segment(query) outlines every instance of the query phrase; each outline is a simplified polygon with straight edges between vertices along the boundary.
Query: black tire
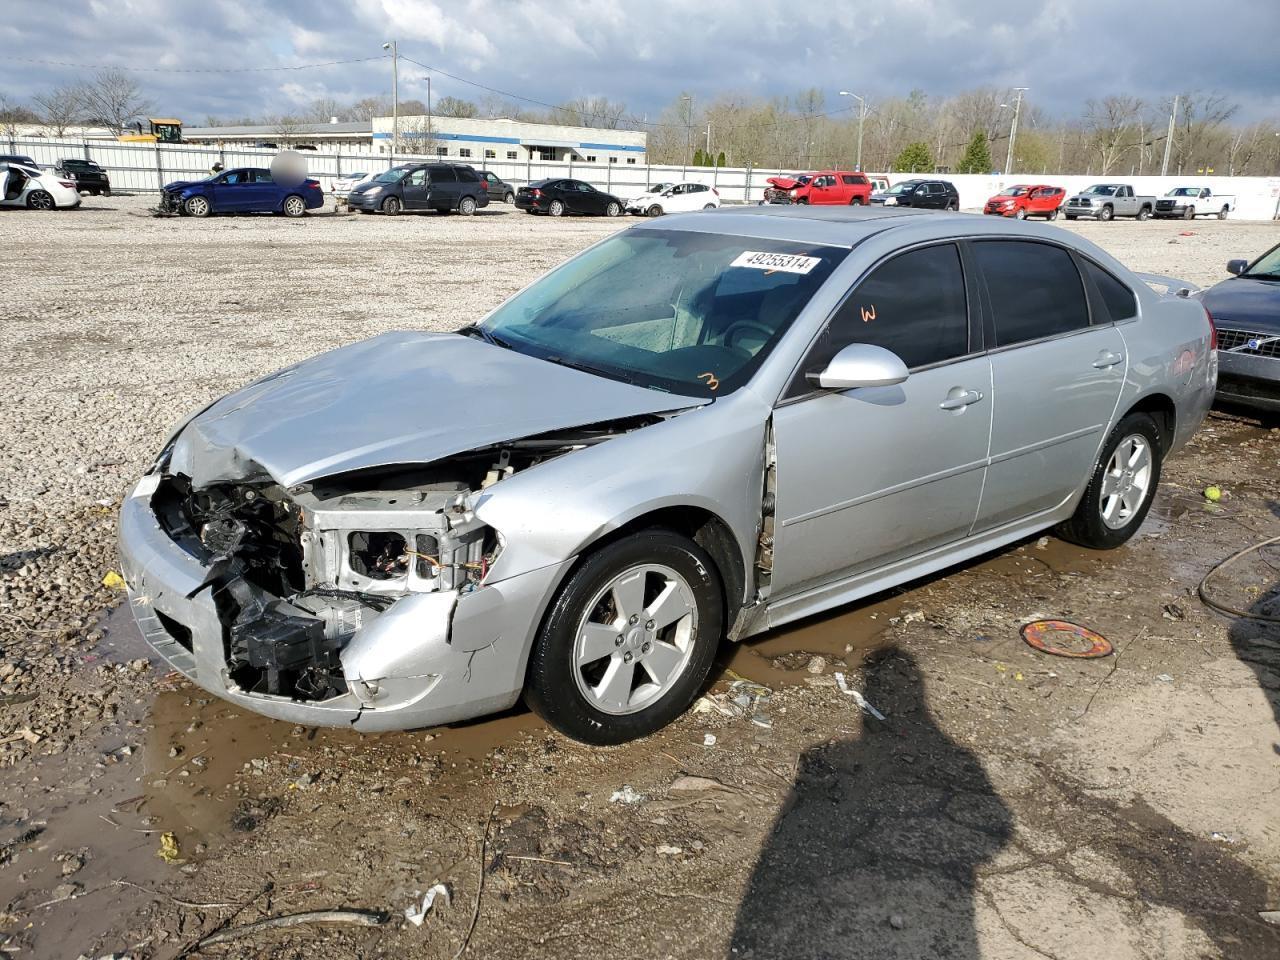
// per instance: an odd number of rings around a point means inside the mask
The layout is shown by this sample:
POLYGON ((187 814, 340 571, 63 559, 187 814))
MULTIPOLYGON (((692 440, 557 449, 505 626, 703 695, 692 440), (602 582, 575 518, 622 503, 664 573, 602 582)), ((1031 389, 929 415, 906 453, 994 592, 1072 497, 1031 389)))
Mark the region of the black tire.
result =
POLYGON ((1150 207, 1144 206, 1139 211, 1136 217, 1137 221, 1146 221, 1152 216, 1152 212, 1150 207))
POLYGON ((1224 205, 1217 214, 1217 218, 1220 220, 1225 220, 1228 218, 1229 208, 1227 205, 1224 205))
POLYGON ((53 197, 48 191, 42 190, 35 190, 27 195, 26 203, 27 209, 38 210, 53 210, 57 207, 53 197))
POLYGON ((514 204, 515 200, 515 194, 509 191, 504 195, 503 202, 509 204, 514 204))
POLYGON ((1053 221, 1057 219, 1059 215, 1059 209, 1055 208, 1047 214, 1046 219, 1050 221, 1053 221))
POLYGON ((381 212, 390 216, 395 216, 400 214, 402 210, 402 204, 400 198, 393 196, 389 196, 383 200, 380 206, 381 212))
POLYGON ((664 211, 661 205, 657 204, 652 204, 647 211, 647 216, 652 217, 659 217, 663 215, 664 211))
POLYGON ((1071 214, 1069 213, 1065 215, 1068 221, 1073 221, 1077 219, 1077 215, 1071 214))
POLYGON ((1183 208, 1183 219, 1188 220, 1193 220, 1196 215, 1196 209, 1194 205, 1191 205, 1183 208))
POLYGON ((1128 541, 1143 523, 1156 494, 1161 473, 1163 444, 1159 428, 1151 416, 1140 412, 1127 414, 1114 428, 1104 444, 1085 492, 1072 517, 1060 524, 1057 531, 1062 538, 1076 544, 1095 549, 1112 549, 1128 541), (1122 442, 1133 436, 1142 436, 1150 452, 1150 476, 1144 500, 1122 525, 1117 527, 1108 526, 1102 519, 1103 486, 1111 459, 1122 442))
POLYGON ((622 205, 615 201, 611 201, 606 205, 605 216, 611 218, 620 216, 622 212, 622 205))
POLYGON ((863 199, 859 196, 855 196, 850 199, 849 206, 860 206, 864 205, 863 199))
POLYGON ((589 553, 562 585, 547 614, 530 656, 524 697, 529 706, 557 730, 574 739, 594 745, 612 745, 647 736, 675 719, 688 707, 704 683, 715 656, 723 629, 723 598, 721 578, 709 555, 693 542, 669 530, 648 529, 589 553), (688 660, 670 688, 651 704, 633 713, 611 714, 599 710, 588 701, 574 675, 575 634, 589 603, 617 576, 630 567, 650 563, 662 564, 678 573, 689 586, 697 613, 697 626, 688 660))
POLYGON ((717 209, 716 204, 708 203, 702 209, 705 211, 717 209))
MULTIPOLYGON (((1111 221, 1114 216, 1114 210, 1112 206, 1108 205, 1104 205, 1099 211, 1097 218, 1099 220, 1105 222, 1111 221)), ((1141 210, 1138 215, 1141 216, 1141 210)))
POLYGON ((293 218, 300 218, 306 214, 306 205, 305 198, 297 194, 287 196, 282 203, 282 212, 286 217, 293 218))
POLYGON ((565 207, 564 202, 558 199, 551 200, 548 210, 548 213, 554 217, 562 217, 565 213, 565 207))
POLYGON ((1014 217, 1018 220, 1025 220, 1027 217, 1027 213, 1025 208, 1019 208, 1015 213, 1014 217))
POLYGON ((945 210, 949 212, 958 212, 959 208, 958 201, 953 200, 946 203, 945 210))
POLYGON ((470 196, 463 196, 459 202, 458 212, 465 216, 473 216, 476 212, 478 205, 476 199, 470 196))
POLYGON ((110 187, 106 187, 101 190, 101 195, 105 197, 109 197, 112 195, 112 191, 110 187))
POLYGON ((203 218, 208 217, 211 213, 211 204, 206 197, 199 196, 193 196, 184 201, 183 208, 188 215, 199 218, 203 218))

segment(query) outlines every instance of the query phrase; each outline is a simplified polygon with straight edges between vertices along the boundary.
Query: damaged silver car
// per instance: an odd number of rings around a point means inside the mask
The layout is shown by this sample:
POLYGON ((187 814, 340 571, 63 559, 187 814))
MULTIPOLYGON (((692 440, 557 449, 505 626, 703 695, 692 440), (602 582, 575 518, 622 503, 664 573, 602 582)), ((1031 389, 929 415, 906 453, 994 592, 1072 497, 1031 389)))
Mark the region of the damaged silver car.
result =
POLYGON ((1064 537, 1098 548, 1123 544, 1144 521, 1164 460, 1191 436, 1212 400, 1217 371, 1210 322, 1198 302, 1154 291, 1090 242, 1047 226, 908 211, 769 207, 665 218, 612 235, 530 285, 479 323, 450 334, 397 333, 350 345, 273 374, 212 404, 179 427, 122 507, 121 542, 131 607, 154 650, 195 683, 246 708, 292 722, 388 731, 459 721, 526 702, 564 733, 595 744, 645 736, 682 713, 706 681, 717 647, 902 583, 1056 525, 1064 537))

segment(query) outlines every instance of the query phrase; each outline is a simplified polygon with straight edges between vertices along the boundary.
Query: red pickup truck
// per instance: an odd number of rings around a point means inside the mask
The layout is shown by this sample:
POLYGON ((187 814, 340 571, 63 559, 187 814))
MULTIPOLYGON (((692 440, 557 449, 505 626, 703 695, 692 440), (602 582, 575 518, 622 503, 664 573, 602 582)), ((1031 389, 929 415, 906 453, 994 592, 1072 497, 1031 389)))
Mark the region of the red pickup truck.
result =
POLYGON ((867 205, 873 188, 866 174, 846 171, 821 171, 792 177, 781 176, 768 178, 769 187, 764 192, 764 203, 828 205, 867 205))
POLYGON ((1064 188, 1045 185, 1015 185, 1007 188, 989 199, 984 206, 984 214, 1024 219, 1029 216, 1042 216, 1050 220, 1056 219, 1066 195, 1064 188))

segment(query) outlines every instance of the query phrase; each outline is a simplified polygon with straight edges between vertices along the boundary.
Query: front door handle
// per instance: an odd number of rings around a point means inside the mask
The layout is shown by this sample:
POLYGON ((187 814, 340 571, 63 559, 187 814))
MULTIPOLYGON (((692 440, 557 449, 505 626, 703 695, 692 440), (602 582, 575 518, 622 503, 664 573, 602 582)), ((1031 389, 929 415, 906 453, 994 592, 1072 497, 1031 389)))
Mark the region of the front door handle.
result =
POLYGON ((1124 360, 1124 355, 1110 351, 1103 351, 1093 363, 1094 368, 1105 369, 1114 366, 1120 363, 1124 360))
POLYGON ((966 390, 959 393, 949 394, 947 398, 939 404, 941 410, 956 410, 981 401, 984 395, 980 392, 975 390, 966 390))

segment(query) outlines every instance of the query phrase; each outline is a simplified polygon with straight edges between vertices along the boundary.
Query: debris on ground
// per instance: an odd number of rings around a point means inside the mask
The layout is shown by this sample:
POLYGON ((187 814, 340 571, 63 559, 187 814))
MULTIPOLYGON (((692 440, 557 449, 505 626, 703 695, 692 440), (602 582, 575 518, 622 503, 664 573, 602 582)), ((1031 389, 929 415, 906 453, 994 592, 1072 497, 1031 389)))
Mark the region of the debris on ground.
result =
POLYGON ((437 897, 442 897, 444 902, 445 906, 451 906, 451 895, 447 886, 442 883, 436 883, 423 895, 420 906, 417 901, 417 893, 415 893, 415 901, 405 908, 403 912, 406 919, 415 926, 421 926, 427 915, 431 910, 437 897))
POLYGON ((160 837, 160 844, 157 855, 167 863, 173 864, 181 862, 181 855, 178 841, 174 833, 166 830, 160 837))
POLYGON ((716 791, 734 792, 732 788, 720 781, 710 777, 684 774, 676 778, 669 787, 669 792, 693 792, 716 791))
POLYGON ((1025 624, 1021 629, 1021 634, 1025 642, 1034 649, 1047 654, 1062 657, 1088 659, 1105 657, 1114 652, 1113 645, 1105 637, 1085 627, 1063 620, 1038 620, 1025 624))
POLYGON ((1203 493, 1204 498, 1212 503, 1219 503, 1223 496, 1223 491, 1218 485, 1209 485, 1204 488, 1203 493))
POLYGON ((306 923, 340 923, 364 926, 379 926, 387 922, 388 916, 383 912, 358 910, 323 910, 302 913, 267 919, 235 928, 220 930, 199 940, 191 947, 189 953, 203 947, 242 938, 267 929, 293 926, 306 923))
POLYGON ((740 678, 731 683, 729 693, 729 702, 740 711, 739 715, 748 718, 754 725, 764 728, 772 728, 772 722, 764 709, 772 697, 773 691, 767 686, 740 678))
POLYGON ((103 577, 101 581, 102 585, 108 589, 115 590, 123 590, 126 586, 126 582, 121 574, 114 570, 109 570, 103 577))
POLYGON ((637 791, 629 784, 625 784, 619 789, 614 791, 610 797, 609 803, 620 803, 626 805, 637 805, 641 803, 645 800, 645 796, 641 793, 637 791))
POLYGON ((712 747, 716 745, 717 741, 716 735, 709 733, 704 734, 703 743, 704 747, 712 747))
POLYGON ((886 721, 885 715, 867 701, 861 692, 849 685, 845 676, 842 672, 836 672, 834 676, 836 684, 841 693, 854 699, 859 707, 877 720, 886 721))

